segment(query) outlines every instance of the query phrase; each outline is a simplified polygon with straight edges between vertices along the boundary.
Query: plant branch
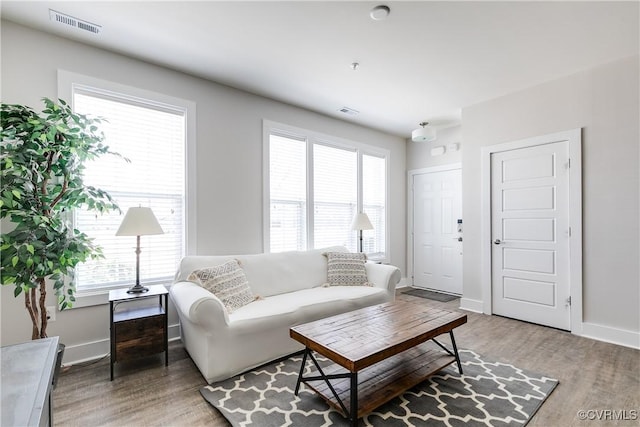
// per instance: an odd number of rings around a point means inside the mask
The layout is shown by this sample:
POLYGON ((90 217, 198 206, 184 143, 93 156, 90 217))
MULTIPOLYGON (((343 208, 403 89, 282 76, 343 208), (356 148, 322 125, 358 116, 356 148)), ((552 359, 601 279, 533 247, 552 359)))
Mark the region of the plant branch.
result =
MULTIPOLYGON (((46 173, 42 175, 49 175, 51 171, 54 154, 54 152, 49 152, 47 156, 47 165, 44 172, 46 173)), ((41 185, 41 194, 46 195, 48 194, 47 190, 47 186, 49 179, 49 178, 45 176, 41 185)))
POLYGON ((40 291, 39 305, 40 311, 40 325, 41 323, 39 338, 46 338, 47 334, 46 332, 48 321, 46 309, 46 281, 44 277, 41 277, 36 280, 38 281, 40 286, 39 292, 40 291))
POLYGON ((67 174, 64 177, 64 181, 61 189, 59 193, 55 198, 50 205, 50 209, 53 209, 62 198, 66 192, 68 187, 69 178, 67 174))
POLYGON ((30 316, 32 323, 32 340, 39 338, 39 333, 37 319, 37 315, 34 311, 34 308, 32 303, 33 297, 35 293, 35 288, 33 288, 28 291, 25 291, 25 306, 30 316))

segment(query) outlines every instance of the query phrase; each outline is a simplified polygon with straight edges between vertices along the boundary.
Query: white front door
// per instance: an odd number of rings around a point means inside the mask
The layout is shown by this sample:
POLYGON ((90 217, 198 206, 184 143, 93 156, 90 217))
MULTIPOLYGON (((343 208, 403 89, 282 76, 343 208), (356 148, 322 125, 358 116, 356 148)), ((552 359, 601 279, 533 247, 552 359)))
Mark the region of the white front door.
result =
POLYGON ((492 289, 493 313, 566 330, 571 328, 570 312, 569 251, 569 148, 567 140, 491 154, 492 289))
POLYGON ((455 294, 462 294, 462 235, 458 231, 458 220, 462 218, 461 213, 461 169, 456 169, 413 175, 413 286, 455 294))

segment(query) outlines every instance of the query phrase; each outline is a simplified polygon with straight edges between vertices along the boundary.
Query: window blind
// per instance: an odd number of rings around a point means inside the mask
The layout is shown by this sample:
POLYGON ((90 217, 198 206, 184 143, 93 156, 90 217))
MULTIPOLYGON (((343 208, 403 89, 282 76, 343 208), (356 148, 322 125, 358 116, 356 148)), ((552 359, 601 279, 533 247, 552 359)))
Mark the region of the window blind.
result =
POLYGON ((109 192, 121 209, 123 213, 114 212, 102 215, 82 210, 74 212, 75 227, 93 237, 95 243, 103 248, 104 258, 80 264, 76 270, 76 285, 79 292, 132 284, 135 280, 136 237, 114 236, 128 208, 138 206, 151 207, 165 234, 141 237, 140 280, 144 283, 164 282, 172 279, 184 251, 185 209, 185 148, 186 140, 185 113, 182 109, 100 91, 85 88, 74 90, 73 103, 75 112, 106 118, 101 127, 106 136, 105 143, 113 151, 130 160, 129 164, 119 157, 106 155, 94 161, 87 162, 85 172, 85 183, 109 192))
POLYGON ((363 210, 368 216, 373 226, 373 230, 363 230, 363 252, 367 253, 370 258, 376 259, 385 257, 386 237, 386 162, 385 158, 365 154, 362 157, 362 168, 363 210))
POLYGON ((313 144, 313 185, 314 207, 313 224, 314 248, 320 248, 337 245, 345 246, 352 251, 357 251, 356 232, 351 229, 351 224, 357 209, 357 154, 355 150, 348 150, 317 144, 313 144))
POLYGON ((290 250, 304 250, 307 246, 307 232, 306 223, 307 219, 306 186, 306 161, 307 153, 305 140, 271 134, 269 146, 270 158, 269 176, 270 194, 270 252, 280 252, 290 250))

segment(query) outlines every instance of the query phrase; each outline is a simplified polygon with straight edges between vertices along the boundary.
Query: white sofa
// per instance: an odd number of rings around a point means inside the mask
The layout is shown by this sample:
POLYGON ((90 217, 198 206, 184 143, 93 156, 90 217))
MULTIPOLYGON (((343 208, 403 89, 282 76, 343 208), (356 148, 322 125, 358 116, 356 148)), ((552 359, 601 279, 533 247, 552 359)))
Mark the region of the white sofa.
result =
POLYGON ((208 383, 225 379, 267 362, 303 349, 302 345, 289 337, 289 327, 352 310, 393 300, 395 296, 395 287, 400 279, 400 271, 394 266, 371 263, 365 263, 368 280, 374 286, 340 286, 322 287, 327 281, 327 260, 323 253, 329 251, 347 251, 343 246, 300 252, 228 256, 188 256, 183 259, 170 290, 170 295, 179 315, 181 328, 181 338, 186 349, 208 383), (217 297, 197 284, 187 281, 187 277, 193 270, 215 266, 234 258, 239 260, 253 293, 261 298, 229 314, 217 297))

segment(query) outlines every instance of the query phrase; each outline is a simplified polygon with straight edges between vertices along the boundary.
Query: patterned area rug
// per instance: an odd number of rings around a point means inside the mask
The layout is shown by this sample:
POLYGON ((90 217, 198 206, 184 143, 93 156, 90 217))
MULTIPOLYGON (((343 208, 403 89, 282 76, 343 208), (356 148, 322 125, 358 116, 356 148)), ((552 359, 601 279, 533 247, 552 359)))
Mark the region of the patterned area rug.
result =
MULTIPOLYGON (((359 426, 409 427, 438 426, 524 426, 534 414, 557 385, 557 380, 520 369, 508 364, 489 361, 470 350, 460 350, 464 374, 460 376, 454 363, 411 390, 383 405, 373 412, 359 420, 359 426)), ((204 398, 221 412, 234 427, 274 427, 293 426, 297 427, 348 426, 348 421, 337 411, 331 408, 324 400, 303 384, 297 397, 293 393, 302 359, 302 355, 295 355, 230 379, 203 387, 200 391, 204 398)), ((331 362, 317 356, 320 363, 325 365, 331 362)), ((308 372, 311 366, 308 362, 308 372)))

